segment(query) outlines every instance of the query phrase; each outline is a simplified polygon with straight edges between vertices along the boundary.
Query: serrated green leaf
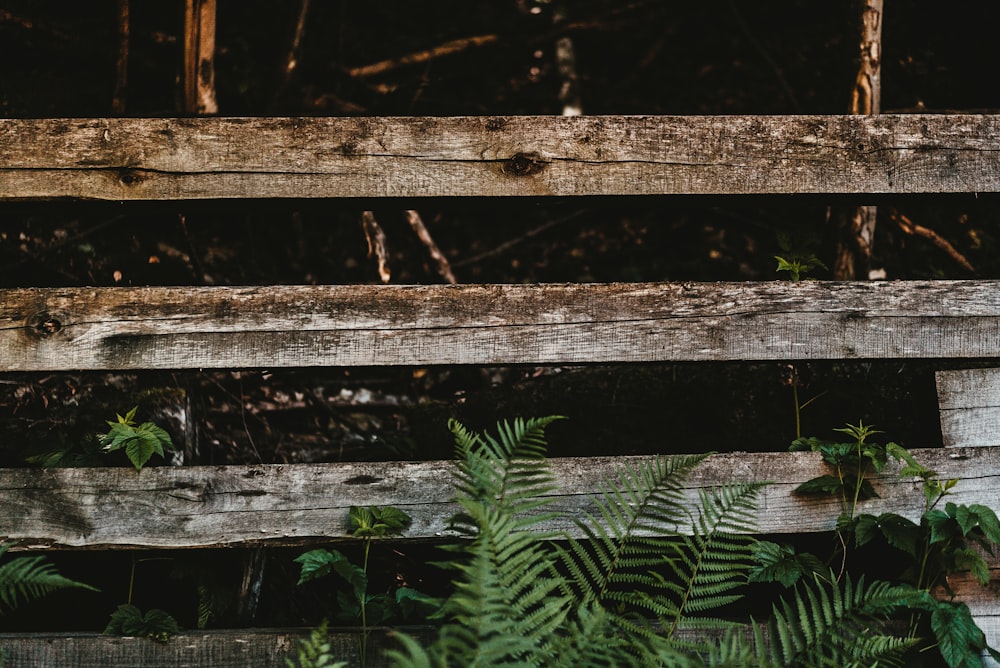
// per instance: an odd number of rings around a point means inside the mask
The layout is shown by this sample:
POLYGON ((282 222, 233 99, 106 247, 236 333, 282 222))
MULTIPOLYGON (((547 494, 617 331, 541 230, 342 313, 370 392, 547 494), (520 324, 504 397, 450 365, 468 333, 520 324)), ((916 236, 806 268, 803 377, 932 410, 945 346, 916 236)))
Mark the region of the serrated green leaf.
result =
POLYGON ((989 507, 979 504, 972 504, 968 506, 960 506, 955 518, 962 527, 963 533, 967 536, 974 528, 979 528, 988 541, 994 544, 1000 543, 1000 521, 994 511, 989 507))
POLYGON ((842 482, 836 477, 832 475, 827 474, 807 481, 795 488, 794 493, 799 494, 839 494, 843 488, 842 482))
POLYGON ((357 536, 368 535, 375 523, 375 519, 369 507, 363 506, 351 506, 349 510, 349 518, 350 524, 353 529, 353 535, 357 536))
POLYGON ((855 537, 855 546, 860 547, 868 543, 881 534, 878 517, 868 514, 859 514, 855 519, 853 526, 855 537))
POLYGON ((336 573, 349 583, 356 597, 360 598, 367 589, 367 577, 363 569, 352 563, 344 554, 337 550, 320 549, 311 550, 297 557, 293 560, 301 565, 300 575, 297 585, 326 576, 331 573, 336 573))
POLYGON ((947 513, 939 510, 932 510, 924 513, 924 518, 931 530, 930 543, 934 544, 947 541, 961 536, 961 530, 956 520, 947 513))
POLYGON ((412 523, 412 519, 408 514, 396 507, 392 506, 377 506, 373 508, 373 512, 380 523, 384 524, 392 532, 400 532, 412 523))
POLYGON ((830 441, 828 441, 814 437, 804 437, 793 440, 788 449, 790 452, 801 451, 808 451, 819 452, 822 446, 830 444, 830 441))
POLYGON ((986 647, 985 633, 976 625, 967 604, 941 600, 931 614, 931 627, 935 635, 941 655, 950 668, 968 668, 982 666, 980 654, 986 647))
POLYGON ((128 441, 125 447, 125 453, 137 471, 140 471, 150 458, 155 450, 155 441, 136 436, 128 441))
POLYGON ((138 409, 138 405, 137 405, 127 412, 125 417, 123 419, 119 414, 118 418, 121 423, 128 425, 134 425, 134 419, 138 409))
POLYGON ((916 558, 920 541, 924 535, 921 527, 909 519, 894 513, 883 513, 878 518, 878 526, 883 536, 890 545, 916 558))
POLYGON ((164 642, 181 631, 177 621, 168 613, 159 609, 151 609, 143 614, 139 608, 130 604, 121 604, 112 614, 108 624, 103 632, 104 634, 134 637, 145 637, 164 642))
POLYGON ((438 610, 443 604, 442 600, 428 595, 415 589, 407 587, 399 587, 395 593, 395 599, 403 619, 407 620, 428 618, 438 610))
POLYGON ((757 583, 778 582, 787 587, 794 585, 802 576, 825 570, 824 566, 820 560, 810 553, 796 553, 792 546, 779 544, 768 541, 756 541, 753 546, 753 557, 755 562, 748 571, 748 581, 757 583))

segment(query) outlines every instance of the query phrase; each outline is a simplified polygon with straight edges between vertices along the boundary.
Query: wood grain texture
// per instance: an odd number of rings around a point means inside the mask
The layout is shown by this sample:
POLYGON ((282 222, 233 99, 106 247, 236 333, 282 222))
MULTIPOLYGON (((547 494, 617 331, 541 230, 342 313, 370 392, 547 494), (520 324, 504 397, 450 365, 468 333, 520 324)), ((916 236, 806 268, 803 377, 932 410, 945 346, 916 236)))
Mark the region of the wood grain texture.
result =
POLYGON ((773 282, 753 283, 424 286, 277 286, 230 288, 68 288, 0 290, 0 370, 139 369, 549 363, 882 358, 1000 358, 1000 282, 985 281, 831 282, 773 282))
MULTIPOLYGON (((0 646, 6 653, 6 668, 36 668, 40 666, 66 668, 198 668, 286 668, 285 658, 292 658, 298 642, 307 636, 307 631, 299 629, 257 629, 250 631, 211 631, 178 635, 165 644, 142 638, 124 638, 82 633, 67 634, 45 633, 0 634, 0 646)), ((347 661, 350 666, 359 665, 359 631, 333 631, 328 637, 335 659, 347 661)), ((381 668, 391 665, 382 655, 381 649, 397 647, 382 629, 375 629, 369 641, 368 668, 381 668)), ((988 613, 976 615, 976 621, 985 632, 989 643, 995 647, 1000 636, 1000 616, 988 613)), ((431 643, 435 636, 431 629, 404 629, 424 643, 431 643)), ((994 668, 1000 664, 984 656, 984 668, 994 668)), ((696 634, 683 629, 677 632, 677 636, 694 638, 696 634)))
POLYGON ((188 118, 0 119, 0 199, 82 198, 108 200, 168 200, 248 198, 289 198, 715 194, 1000 192, 1000 115, 797 116, 409 117, 325 118, 188 118))
POLYGON ((937 371, 936 377, 939 405, 939 411, 943 442, 946 447, 988 446, 1000 444, 1000 368, 937 371))
MULTIPOLYGON (((299 641, 308 636, 308 629, 255 629, 243 631, 213 631, 185 633, 174 637, 165 644, 144 638, 107 636, 83 633, 61 634, 54 633, 0 634, 0 647, 5 653, 5 668, 134 668, 139 665, 145 668, 286 668, 286 659, 294 658, 299 641)), ((347 661, 350 666, 360 666, 360 633, 355 630, 334 630, 328 636, 332 652, 338 660, 347 661)), ((390 665, 379 650, 396 646, 386 629, 372 629, 367 664, 370 668, 382 668, 390 665)), ((423 640, 430 637, 428 630, 422 628, 405 630, 423 640)))
MULTIPOLYGON (((0 540, 15 542, 19 549, 200 548, 257 545, 300 545, 348 540, 348 512, 351 505, 394 505, 414 517, 405 538, 434 539, 452 535, 447 523, 458 507, 452 503, 451 466, 448 462, 386 462, 331 464, 145 468, 140 474, 129 468, 58 469, 0 469, 0 504, 9 510, 0 517, 0 540)), ((804 481, 827 472, 814 453, 726 453, 712 456, 691 475, 686 493, 689 505, 696 505, 699 490, 735 481, 772 481, 761 497, 759 530, 763 533, 813 533, 833 530, 840 508, 835 501, 794 496, 791 491, 804 481)), ((914 450, 915 457, 946 478, 962 478, 952 498, 955 502, 993 505, 1000 492, 1000 448, 938 449, 914 450)), ((547 523, 546 528, 576 532, 571 518, 593 509, 592 498, 623 464, 636 465, 636 457, 552 459, 558 487, 550 507, 567 515, 547 523)), ((863 513, 895 512, 915 519, 924 502, 920 485, 888 476, 875 483, 881 498, 864 503, 863 513)))

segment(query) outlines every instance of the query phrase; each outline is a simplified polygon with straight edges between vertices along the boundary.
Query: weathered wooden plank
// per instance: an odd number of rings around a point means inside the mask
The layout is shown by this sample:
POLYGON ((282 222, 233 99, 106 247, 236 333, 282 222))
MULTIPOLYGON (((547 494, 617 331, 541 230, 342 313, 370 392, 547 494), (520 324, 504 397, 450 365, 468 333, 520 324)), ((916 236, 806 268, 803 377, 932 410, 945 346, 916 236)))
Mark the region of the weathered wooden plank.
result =
POLYGON ((844 358, 987 358, 1000 356, 1000 283, 991 281, 831 282, 773 282, 753 283, 424 286, 279 286, 228 288, 69 288, 0 290, 0 370, 139 369, 618 362, 690 360, 764 360, 844 358))
POLYGON ((1000 368, 938 371, 936 377, 943 442, 946 447, 995 445, 1000 443, 1000 368))
MULTIPOLYGON (((451 464, 439 461, 209 467, 150 467, 139 473, 127 468, 55 469, 0 469, 0 505, 8 510, 0 516, 0 540, 14 542, 22 549, 73 548, 197 548, 254 545, 293 545, 348 540, 348 512, 351 505, 394 505, 414 517, 405 537, 431 539, 450 535, 449 520, 458 508, 452 503, 451 464)), ((690 477, 686 503, 697 504, 697 490, 735 481, 772 481, 761 496, 760 531, 764 533, 807 533, 833 530, 840 510, 835 501, 797 497, 791 491, 802 482, 826 472, 814 453, 730 453, 711 456, 690 477)), ((940 449, 915 450, 917 458, 946 478, 961 478, 953 497, 954 502, 993 505, 1000 494, 1000 448, 940 449)), ((592 497, 623 463, 636 463, 636 458, 597 457, 552 460, 558 484, 551 507, 568 515, 548 523, 547 528, 576 532, 571 519, 592 508, 592 497)), ((865 502, 865 513, 896 512, 915 519, 924 502, 919 484, 889 476, 876 484, 881 498, 865 502)))
MULTIPOLYGON (((308 636, 308 629, 255 629, 251 631, 207 631, 177 635, 164 644, 145 638, 108 636, 83 633, 61 634, 54 633, 0 634, 0 649, 4 652, 5 668, 37 668, 41 666, 64 668, 132 668, 136 666, 147 668, 286 668, 286 659, 294 658, 299 641, 308 636)), ((333 630, 328 637, 333 656, 351 666, 360 666, 360 633, 355 630, 333 630)), ((380 668, 390 665, 383 655, 383 649, 396 646, 387 629, 376 628, 371 631, 366 666, 380 668)), ((405 629, 419 638, 429 637, 426 629, 405 629)))
MULTIPOLYGON (((22 634, 0 634, 0 648, 6 652, 6 668, 36 668, 40 666, 58 666, 62 668, 132 668, 137 665, 146 668, 199 668, 206 665, 215 668, 286 668, 285 658, 292 658, 298 641, 306 637, 307 631, 296 629, 258 629, 251 631, 209 631, 176 636, 167 643, 159 643, 143 638, 125 638, 81 633, 67 634, 44 633, 22 634)), ((328 636, 335 657, 351 666, 360 665, 358 631, 335 631, 328 636)), ((375 629, 369 641, 367 667, 378 668, 390 665, 384 658, 383 649, 395 647, 394 641, 381 629, 375 629)), ((977 615, 976 621, 985 632, 989 643, 996 648, 1000 634, 1000 614, 977 615)), ((426 644, 434 640, 433 629, 405 629, 426 644)), ((994 668, 999 664, 984 656, 984 667, 994 668)), ((683 630, 678 635, 682 637, 695 635, 683 630)))
POLYGON ((1000 192, 999 115, 797 116, 701 116, 309 118, 196 118, 0 119, 0 199, 81 198, 125 200, 261 198, 715 194, 1000 192))

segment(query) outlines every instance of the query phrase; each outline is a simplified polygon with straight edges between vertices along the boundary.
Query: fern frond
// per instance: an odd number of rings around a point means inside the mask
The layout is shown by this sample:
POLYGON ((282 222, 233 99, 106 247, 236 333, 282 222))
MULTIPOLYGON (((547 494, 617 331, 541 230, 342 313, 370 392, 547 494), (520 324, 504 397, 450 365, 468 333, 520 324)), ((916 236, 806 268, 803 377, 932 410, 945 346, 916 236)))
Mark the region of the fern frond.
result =
POLYGON ((490 502, 515 514, 526 513, 547 504, 544 495, 554 490, 554 479, 545 460, 544 428, 562 416, 551 416, 543 418, 515 419, 513 423, 501 422, 497 425, 498 439, 487 433, 479 434, 471 432, 454 419, 449 422, 449 427, 454 434, 456 458, 456 487, 460 497, 490 502))
POLYGON ((839 584, 831 572, 825 579, 814 575, 812 583, 797 585, 791 598, 774 605, 769 630, 771 636, 769 660, 777 665, 798 666, 892 665, 900 662, 905 651, 916 645, 919 639, 896 637, 878 633, 886 618, 885 613, 899 604, 906 592, 888 583, 877 582, 867 587, 862 576, 856 583, 846 576, 839 584))
POLYGON ((568 539, 569 548, 562 551, 563 561, 582 592, 602 602, 616 586, 654 583, 642 579, 648 571, 662 564, 664 550, 671 548, 664 538, 680 536, 679 528, 689 524, 690 520, 684 508, 683 484, 686 477, 708 454, 690 456, 660 457, 621 467, 614 482, 604 486, 601 496, 594 499, 601 518, 588 514, 575 522, 585 537, 584 541, 568 539))
MULTIPOLYGON (((54 591, 67 588, 79 588, 95 591, 99 591, 92 586, 72 580, 60 574, 55 567, 44 556, 17 557, 0 565, 0 614, 14 610, 19 605, 42 597, 54 591)), ((4 544, 0 549, 0 557, 10 548, 4 544)))

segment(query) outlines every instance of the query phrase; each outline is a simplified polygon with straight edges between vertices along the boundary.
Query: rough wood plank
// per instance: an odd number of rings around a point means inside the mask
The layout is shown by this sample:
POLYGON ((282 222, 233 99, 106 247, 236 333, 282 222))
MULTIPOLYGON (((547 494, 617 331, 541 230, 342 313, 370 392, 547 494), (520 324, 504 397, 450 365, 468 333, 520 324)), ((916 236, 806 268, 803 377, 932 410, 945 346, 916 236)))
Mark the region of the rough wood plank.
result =
POLYGON ((0 199, 84 198, 114 200, 261 198, 712 194, 1000 192, 1000 115, 793 116, 420 117, 318 118, 196 118, 0 119, 0 199))
POLYGON ((1000 444, 1000 368, 940 371, 936 373, 940 420, 944 446, 951 447, 987 446, 1000 444))
MULTIPOLYGON (((4 650, 5 668, 36 668, 41 666, 64 668, 170 668, 286 668, 285 658, 294 658, 299 640, 308 636, 308 629, 255 629, 251 631, 210 631, 177 635, 165 644, 144 638, 107 636, 83 633, 63 634, 52 633, 0 634, 0 650, 4 650)), ((331 631, 329 639, 334 655, 352 666, 360 665, 360 634, 355 630, 331 631)), ((372 629, 367 664, 371 668, 380 668, 390 665, 382 655, 381 648, 396 647, 385 629, 372 629)), ((406 630, 419 638, 429 637, 426 628, 406 630)))
MULTIPOLYGON (((35 668, 39 666, 58 666, 62 668, 132 668, 137 665, 146 668, 199 668, 206 665, 215 668, 286 668, 285 659, 291 657, 298 641, 306 636, 307 632, 299 629, 259 629, 252 631, 216 631, 179 635, 164 644, 141 638, 122 638, 82 633, 68 634, 41 633, 27 634, 0 634, 0 648, 6 652, 6 668, 35 668)), ((359 664, 358 632, 343 631, 330 633, 329 640, 337 659, 347 661, 351 666, 359 664)), ((390 665, 381 655, 380 649, 394 646, 383 630, 375 630, 371 639, 367 665, 371 668, 379 668, 390 665)), ((976 621, 985 632, 989 643, 996 648, 1000 634, 1000 615, 995 613, 976 615, 976 621)), ((433 640, 433 631, 422 629, 406 629, 427 644, 433 640)), ((994 668, 999 664, 984 656, 984 668, 994 668)), ((681 630, 679 636, 693 635, 681 630)))
POLYGON ((755 283, 424 286, 273 286, 246 288, 68 288, 0 290, 0 370, 139 369, 618 362, 690 360, 783 360, 838 358, 1000 358, 1000 281, 830 282, 773 282, 755 283))
MULTIPOLYGON (((348 512, 351 505, 396 505, 414 517, 406 538, 434 539, 449 535, 448 521, 455 512, 449 462, 386 462, 333 464, 147 468, 140 473, 125 468, 59 469, 0 469, 0 505, 9 510, 0 516, 0 540, 15 542, 20 549, 75 548, 195 548, 256 545, 299 545, 348 539, 348 512)), ((772 481, 761 496, 760 531, 764 533, 807 533, 833 530, 840 506, 832 501, 793 496, 795 486, 826 471, 814 453, 729 453, 712 456, 689 479, 688 504, 697 504, 697 490, 735 481, 772 481)), ((962 478, 953 498, 954 502, 994 505, 1000 491, 1000 448, 942 449, 915 450, 918 459, 947 478, 962 478)), ((597 457, 552 460, 559 487, 551 507, 568 514, 546 525, 555 530, 576 531, 570 518, 592 507, 592 496, 623 462, 636 462, 635 458, 597 457)), ((924 502, 919 484, 888 477, 876 483, 881 498, 865 503, 865 513, 896 512, 915 519, 924 502)))

